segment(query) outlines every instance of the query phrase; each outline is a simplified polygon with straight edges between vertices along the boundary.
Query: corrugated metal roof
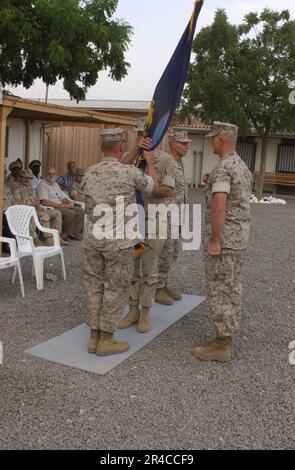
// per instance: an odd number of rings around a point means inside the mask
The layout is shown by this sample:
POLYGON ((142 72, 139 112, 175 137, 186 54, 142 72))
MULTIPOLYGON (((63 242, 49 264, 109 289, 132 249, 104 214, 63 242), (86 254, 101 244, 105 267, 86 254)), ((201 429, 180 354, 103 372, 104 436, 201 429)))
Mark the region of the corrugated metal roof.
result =
POLYGON ((198 123, 200 124, 189 125, 185 124, 181 125, 177 125, 173 127, 180 130, 185 130, 189 132, 191 131, 200 132, 208 132, 213 128, 210 126, 208 126, 202 123, 198 123))

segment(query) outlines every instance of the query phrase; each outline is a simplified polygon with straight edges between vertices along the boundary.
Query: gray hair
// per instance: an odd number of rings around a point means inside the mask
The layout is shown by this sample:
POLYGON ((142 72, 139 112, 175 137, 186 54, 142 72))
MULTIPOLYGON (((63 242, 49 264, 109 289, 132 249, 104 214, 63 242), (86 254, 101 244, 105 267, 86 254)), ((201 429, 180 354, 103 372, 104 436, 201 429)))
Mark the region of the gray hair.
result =
POLYGON ((102 152, 112 151, 113 150, 120 144, 124 142, 123 138, 122 140, 118 141, 108 141, 102 142, 101 147, 102 152))

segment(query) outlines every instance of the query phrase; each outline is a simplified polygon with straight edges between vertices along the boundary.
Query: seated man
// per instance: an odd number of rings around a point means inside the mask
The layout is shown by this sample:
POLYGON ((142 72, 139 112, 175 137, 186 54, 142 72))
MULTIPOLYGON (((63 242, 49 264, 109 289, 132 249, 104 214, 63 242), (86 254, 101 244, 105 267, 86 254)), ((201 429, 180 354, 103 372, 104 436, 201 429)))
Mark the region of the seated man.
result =
POLYGON ((54 168, 48 168, 45 179, 41 182, 37 189, 37 193, 42 204, 59 210, 62 215, 62 236, 64 240, 69 241, 69 237, 76 240, 81 240, 81 233, 84 221, 84 211, 82 208, 74 206, 69 200, 66 194, 60 188, 56 181, 56 172, 54 168))
POLYGON ((10 163, 9 167, 10 173, 6 178, 5 182, 6 184, 9 188, 12 193, 18 186, 20 182, 20 173, 23 167, 22 163, 19 159, 15 161, 11 163, 10 163))
POLYGON ((81 202, 85 202, 85 198, 84 193, 81 187, 81 185, 84 175, 84 170, 79 168, 76 171, 75 177, 75 181, 72 186, 71 190, 69 192, 70 197, 75 201, 81 202))
MULTIPOLYGON (((62 222, 61 214, 58 210, 48 209, 47 210, 40 205, 40 201, 35 191, 31 186, 32 175, 30 170, 21 170, 21 182, 18 188, 16 188, 13 194, 16 203, 22 205, 27 205, 35 207, 38 218, 43 227, 57 229, 61 234, 62 222)), ((44 239, 43 243, 39 240, 35 224, 32 218, 30 225, 30 235, 33 237, 35 246, 39 246, 43 244, 46 246, 51 246, 54 244, 52 235, 47 233, 41 233, 44 239)), ((61 245, 68 244, 60 238, 61 245)))
POLYGON ((43 181, 43 178, 39 176, 40 173, 41 163, 38 159, 34 159, 36 160, 31 161, 29 165, 29 169, 31 170, 33 175, 32 174, 31 184, 32 188, 36 190, 37 186, 43 181))
POLYGON ((75 161, 71 161, 67 163, 68 173, 65 174, 60 176, 56 179, 57 184, 58 183, 62 190, 69 192, 71 188, 75 181, 76 167, 75 161))

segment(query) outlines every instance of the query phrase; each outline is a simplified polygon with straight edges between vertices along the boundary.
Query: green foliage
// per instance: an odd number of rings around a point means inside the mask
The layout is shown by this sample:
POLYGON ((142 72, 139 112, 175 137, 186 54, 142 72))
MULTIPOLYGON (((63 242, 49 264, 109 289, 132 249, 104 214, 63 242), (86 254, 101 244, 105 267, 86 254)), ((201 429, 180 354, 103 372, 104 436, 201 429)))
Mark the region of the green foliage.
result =
POLYGON ((266 9, 260 14, 250 13, 246 16, 242 25, 238 26, 231 25, 224 10, 218 10, 213 24, 201 30, 194 43, 195 60, 190 68, 184 98, 182 113, 183 118, 190 116, 194 113, 195 106, 202 103, 203 107, 202 119, 209 123, 215 120, 229 121, 236 123, 240 126, 242 135, 254 127, 260 136, 268 136, 271 132, 290 131, 295 131, 295 106, 289 102, 289 85, 295 78, 295 22, 290 19, 289 12, 285 10, 280 13, 266 9))
POLYGON ((118 0, 87 0, 83 1, 73 0, 0 0, 0 82, 4 85, 22 85, 27 88, 31 86, 36 78, 41 78, 47 85, 54 85, 58 79, 64 79, 64 87, 69 93, 71 97, 77 100, 84 99, 88 88, 96 83, 100 70, 108 70, 111 78, 119 81, 126 75, 129 65, 125 60, 125 53, 130 43, 132 28, 124 21, 111 19, 117 8, 118 0))

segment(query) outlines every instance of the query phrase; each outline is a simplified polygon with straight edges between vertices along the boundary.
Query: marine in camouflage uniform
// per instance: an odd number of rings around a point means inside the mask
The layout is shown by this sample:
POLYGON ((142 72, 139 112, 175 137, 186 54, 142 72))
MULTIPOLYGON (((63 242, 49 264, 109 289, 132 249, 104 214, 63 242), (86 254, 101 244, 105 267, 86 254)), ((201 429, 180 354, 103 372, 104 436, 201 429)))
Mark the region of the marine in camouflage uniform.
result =
MULTIPOLYGON (((91 336, 87 351, 101 355, 105 355, 123 352, 129 348, 129 343, 115 340, 113 334, 117 328, 120 315, 127 303, 129 289, 133 276, 136 240, 130 240, 125 233, 122 239, 116 238, 116 197, 122 197, 125 205, 136 204, 135 190, 152 192, 154 185, 153 179, 139 171, 134 165, 125 165, 119 161, 123 154, 124 146, 124 132, 120 129, 107 129, 102 132, 102 150, 105 156, 101 161, 87 170, 81 186, 85 196, 85 233, 82 247, 84 261, 83 276, 88 296, 88 312, 86 321, 91 331, 91 336), (106 204, 112 208, 112 214, 107 216, 107 233, 113 233, 114 239, 98 238, 96 224, 100 221, 100 217, 95 215, 95 207, 102 204, 106 204)), ((126 226, 127 219, 124 213, 124 226, 126 226)))
MULTIPOLYGON (((38 218, 42 226, 46 228, 52 228, 57 230, 61 234, 62 222, 62 217, 60 211, 52 209, 44 209, 40 204, 40 202, 35 190, 31 187, 30 182, 32 175, 30 170, 21 170, 21 182, 17 188, 13 192, 14 199, 17 204, 22 204, 35 207, 38 218)), ((30 227, 30 234, 33 238, 35 244, 40 245, 34 220, 31 218, 30 227)), ((43 231, 42 234, 45 240, 45 244, 51 246, 53 243, 52 235, 43 231)))
POLYGON ((83 169, 79 168, 77 168, 75 176, 75 180, 70 189, 69 194, 71 198, 72 199, 76 201, 85 202, 85 199, 84 192, 81 185, 85 173, 83 169))
POLYGON ((213 138, 214 151, 220 155, 220 161, 209 176, 206 191, 205 231, 204 237, 205 273, 209 306, 212 316, 216 332, 216 339, 207 341, 208 346, 204 348, 196 348, 193 353, 200 359, 226 361, 232 358, 232 338, 240 323, 241 311, 242 279, 242 273, 249 236, 250 220, 250 198, 252 191, 252 175, 247 166, 235 151, 235 147, 238 128, 230 124, 215 122, 212 131, 208 136, 213 138), (215 249, 216 243, 213 239, 214 228, 217 222, 211 217, 218 217, 213 209, 215 199, 218 194, 226 195, 225 215, 219 242, 220 250, 215 249))
POLYGON ((15 161, 10 163, 9 168, 9 169, 11 173, 6 177, 5 182, 5 183, 9 188, 12 193, 19 185, 21 180, 20 178, 20 174, 23 167, 22 161, 18 159, 18 160, 15 161))
POLYGON ((187 199, 187 177, 182 160, 182 158, 188 153, 188 145, 192 142, 188 137, 186 131, 179 131, 170 134, 169 141, 171 149, 171 153, 174 159, 175 175, 175 187, 170 197, 165 200, 169 204, 177 204, 179 211, 179 223, 177 226, 177 230, 179 234, 179 239, 172 239, 171 228, 171 216, 168 220, 168 235, 161 253, 159 260, 159 281, 156 292, 155 299, 158 303, 169 305, 173 303, 174 300, 180 300, 182 297, 181 293, 168 287, 169 274, 173 263, 178 258, 181 248, 181 225, 182 205, 186 203, 187 199))
POLYGON ((150 317, 150 310, 154 302, 155 294, 158 283, 158 265, 159 257, 165 244, 165 240, 159 238, 158 223, 156 223, 154 233, 148 233, 149 223, 159 219, 158 214, 151 214, 148 207, 152 204, 169 204, 167 197, 159 197, 162 191, 170 193, 175 186, 175 170, 173 157, 165 152, 155 149, 153 157, 153 165, 157 176, 158 188, 159 193, 151 195, 146 195, 144 199, 145 207, 145 218, 146 240, 148 246, 135 263, 134 275, 132 281, 132 285, 129 292, 129 311, 119 324, 119 328, 127 328, 137 322, 137 330, 142 333, 148 332, 151 328, 150 317))
POLYGON ((9 187, 5 184, 4 185, 4 202, 3 206, 4 210, 5 210, 11 206, 15 204, 14 198, 12 193, 9 187))

